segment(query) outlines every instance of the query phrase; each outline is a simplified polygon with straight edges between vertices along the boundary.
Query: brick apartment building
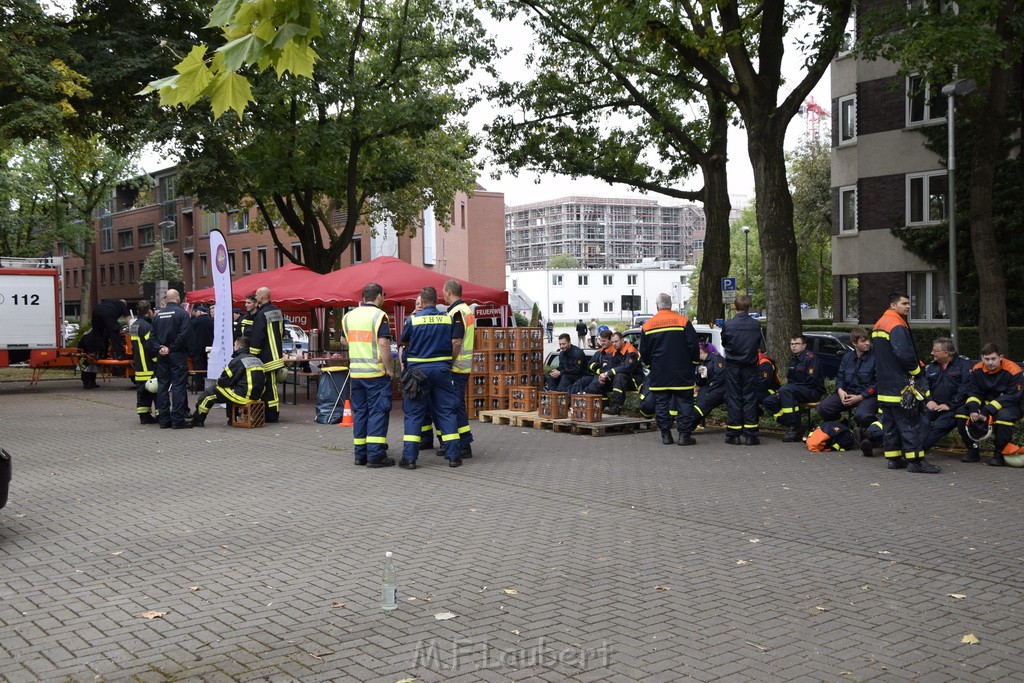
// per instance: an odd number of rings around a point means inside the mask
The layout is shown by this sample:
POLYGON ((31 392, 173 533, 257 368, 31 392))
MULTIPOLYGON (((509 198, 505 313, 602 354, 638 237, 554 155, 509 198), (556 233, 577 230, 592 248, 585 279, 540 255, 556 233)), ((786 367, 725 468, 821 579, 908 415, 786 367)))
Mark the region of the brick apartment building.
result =
MULTIPOLYGON (((146 258, 161 240, 181 265, 186 292, 213 286, 208 236, 213 229, 220 229, 226 237, 231 275, 237 277, 270 270, 290 262, 285 253, 275 245, 269 231, 253 232, 248 228, 257 215, 256 208, 215 212, 202 209, 193 198, 179 195, 176 185, 176 167, 153 172, 155 187, 142 192, 116 190, 96 220, 97 239, 94 244, 92 302, 121 297, 132 303, 142 298, 139 279, 146 258)), ((428 268, 490 287, 503 288, 505 267, 504 232, 504 198, 502 193, 489 192, 478 186, 472 198, 460 193, 455 200, 452 226, 446 231, 434 224, 429 211, 427 225, 417 235, 396 237, 387 227, 360 226, 351 244, 340 259, 340 268, 360 263, 381 255, 392 255, 414 265, 428 268)), ((64 256, 65 315, 76 316, 80 313, 84 277, 83 260, 70 254, 65 246, 58 247, 58 255, 64 256)), ((303 256, 298 239, 283 238, 285 248, 301 262, 303 256)))

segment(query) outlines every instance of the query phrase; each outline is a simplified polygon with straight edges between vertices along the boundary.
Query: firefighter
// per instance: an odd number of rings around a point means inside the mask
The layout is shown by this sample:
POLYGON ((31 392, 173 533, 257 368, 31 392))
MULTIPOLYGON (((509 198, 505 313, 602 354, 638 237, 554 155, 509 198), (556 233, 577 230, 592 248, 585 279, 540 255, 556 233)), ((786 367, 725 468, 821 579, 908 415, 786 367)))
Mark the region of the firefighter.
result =
POLYGON ((456 416, 458 401, 452 380, 453 328, 452 318, 437 309, 437 291, 429 285, 421 290, 420 297, 423 308, 406 319, 400 342, 407 346, 405 359, 406 365, 403 375, 403 387, 410 376, 415 378, 420 392, 418 396, 403 392, 404 427, 403 455, 398 467, 409 470, 415 470, 427 410, 431 410, 444 447, 444 455, 450 467, 462 466, 461 448, 456 416))
POLYGON ((394 371, 391 358, 391 339, 387 314, 380 308, 384 299, 383 287, 371 281, 364 286, 360 305, 347 313, 342 320, 342 333, 347 341, 351 384, 351 400, 353 411, 353 432, 355 465, 376 468, 394 466, 395 460, 386 455, 387 438, 394 371))
POLYGON ((564 392, 584 375, 588 364, 585 353, 581 348, 571 343, 571 336, 567 333, 561 333, 558 338, 559 349, 558 368, 551 370, 546 380, 546 390, 564 392))
POLYGON ((757 401, 758 410, 760 411, 761 405, 766 401, 768 397, 777 393, 781 386, 777 371, 776 365, 773 359, 762 351, 758 351, 757 358, 755 385, 755 394, 757 401))
POLYGON ((136 411, 142 424, 155 424, 159 422, 152 413, 155 394, 146 388, 147 382, 155 376, 154 370, 159 350, 150 321, 152 310, 150 302, 145 300, 138 302, 137 316, 129 328, 130 338, 132 343, 134 378, 136 385, 137 402, 136 411))
POLYGON ((129 317, 129 310, 125 299, 105 300, 98 304, 92 313, 92 328, 96 341, 96 345, 102 348, 101 357, 108 357, 108 348, 112 343, 114 351, 113 355, 115 359, 122 360, 126 359, 125 347, 121 331, 122 327, 120 319, 129 317))
POLYGON ((866 330, 862 328, 853 328, 850 333, 850 340, 855 352, 843 354, 836 380, 836 393, 826 398, 819 403, 817 410, 823 421, 839 421, 845 411, 852 411, 854 422, 864 431, 876 419, 877 407, 875 380, 875 359, 871 347, 871 341, 866 330))
POLYGON ((711 411, 725 403, 727 387, 726 377, 725 360, 717 351, 711 342, 699 342, 701 363, 697 368, 696 385, 699 387, 695 407, 696 414, 695 419, 697 423, 703 425, 707 416, 711 411))
POLYGON ((928 390, 928 400, 925 406, 926 434, 922 446, 926 451, 932 447, 955 427, 957 427, 967 452, 962 458, 962 462, 977 462, 981 459, 978 446, 966 433, 967 410, 965 406, 970 375, 974 362, 966 357, 959 355, 952 338, 940 337, 934 340, 931 353, 933 360, 924 369, 928 390))
POLYGON ((824 390, 824 382, 819 370, 819 361, 815 355, 806 349, 806 339, 801 333, 791 336, 790 343, 791 356, 787 376, 787 383, 764 401, 764 407, 781 424, 788 428, 781 441, 792 442, 801 440, 800 411, 800 403, 816 402, 822 397, 824 390))
POLYGON ((582 394, 602 394, 607 401, 606 395, 612 388, 610 383, 606 384, 601 381, 601 375, 613 368, 614 354, 614 348, 611 342, 612 331, 606 327, 597 333, 597 352, 591 357, 587 372, 569 387, 568 391, 569 395, 582 394))
POLYGON ((968 397, 965 404, 971 423, 987 423, 991 418, 995 444, 993 456, 987 463, 992 466, 1005 466, 1004 449, 1011 442, 1015 422, 1021 418, 1020 401, 1024 392, 1024 379, 1020 366, 1004 357, 998 344, 988 343, 981 348, 980 361, 972 368, 968 385, 968 397))
POLYGON ((228 417, 230 422, 232 411, 231 404, 244 405, 250 402, 259 400, 264 395, 265 381, 270 381, 266 376, 265 367, 259 358, 248 352, 250 341, 247 337, 239 337, 234 341, 232 358, 219 377, 215 386, 201 394, 197 401, 196 412, 191 425, 198 428, 205 426, 205 421, 214 404, 220 402, 228 402, 228 417))
POLYGON ((268 375, 264 387, 263 400, 266 404, 266 423, 275 423, 279 421, 280 409, 280 401, 276 374, 279 369, 284 368, 283 352, 284 318, 282 311, 271 302, 271 293, 268 287, 259 287, 255 293, 258 307, 250 331, 250 353, 261 360, 268 375))
POLYGON ((611 345, 614 350, 612 354, 611 367, 603 373, 603 381, 611 386, 611 392, 607 407, 604 412, 610 415, 616 415, 620 414, 625 403, 626 393, 637 389, 644 381, 643 367, 639 359, 639 353, 635 347, 623 337, 621 332, 616 331, 611 333, 611 345))
POLYGON ((191 321, 189 315, 180 307, 180 296, 177 290, 169 289, 166 294, 166 304, 153 318, 152 324, 154 336, 158 345, 158 353, 155 371, 158 382, 156 405, 161 428, 185 429, 191 427, 191 423, 185 421, 188 413, 186 384, 188 376, 187 358, 191 345, 191 321))
POLYGON ((941 467, 925 461, 922 445, 922 416, 918 407, 904 405, 901 401, 905 390, 917 377, 923 379, 921 366, 906 319, 910 311, 910 300, 905 292, 894 292, 889 295, 889 308, 875 324, 871 335, 876 364, 876 386, 882 424, 884 453, 889 469, 905 469, 915 473, 939 473, 941 467))
POLYGON ((458 404, 456 410, 457 431, 460 441, 460 458, 471 458, 473 438, 469 424, 466 403, 468 387, 472 364, 475 330, 475 318, 470 308, 462 299, 462 283, 455 279, 449 279, 443 286, 443 297, 448 307, 447 312, 452 319, 452 345, 453 360, 451 370, 451 376, 458 404))
POLYGON ((650 368, 650 390, 655 396, 655 411, 657 425, 661 432, 663 445, 673 444, 672 427, 674 421, 678 430, 679 444, 683 446, 693 445, 697 442, 692 438, 695 376, 695 369, 699 361, 698 338, 692 325, 686 317, 672 311, 672 299, 667 293, 661 293, 656 297, 657 313, 643 324, 639 350, 640 357, 645 365, 650 368))
POLYGON ((245 296, 244 303, 245 312, 238 321, 238 330, 235 337, 242 336, 250 337, 250 333, 256 314, 258 306, 256 295, 255 293, 251 293, 245 296))
POLYGON ((758 420, 759 406, 759 351, 762 337, 760 323, 748 314, 752 301, 748 294, 740 294, 734 300, 735 316, 723 324, 721 334, 722 344, 726 357, 726 401, 728 416, 726 443, 739 446, 741 435, 748 446, 760 444, 758 420))

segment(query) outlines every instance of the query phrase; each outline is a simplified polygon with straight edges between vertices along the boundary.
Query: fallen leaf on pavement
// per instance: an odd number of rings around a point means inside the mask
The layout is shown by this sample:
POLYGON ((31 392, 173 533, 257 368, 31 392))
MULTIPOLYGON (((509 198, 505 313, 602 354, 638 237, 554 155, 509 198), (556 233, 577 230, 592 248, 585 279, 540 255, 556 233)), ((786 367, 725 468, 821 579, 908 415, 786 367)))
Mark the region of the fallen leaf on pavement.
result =
POLYGON ((822 612, 827 612, 828 610, 829 609, 825 607, 820 605, 815 607, 816 610, 822 612))
POLYGON ((958 600, 962 600, 966 598, 966 595, 962 594, 948 594, 948 597, 958 600))
POLYGON ((124 552, 122 551, 117 551, 112 553, 112 556, 116 556, 115 557, 119 556, 124 552))
POLYGON ((436 613, 434 616, 436 620, 447 620, 451 619, 456 618, 457 615, 449 611, 447 612, 436 613))
POLYGON ((749 542, 754 543, 759 543, 761 539, 757 538, 753 538, 755 539, 749 539, 749 542))
POLYGON ((504 589, 503 592, 509 595, 517 595, 518 591, 515 589, 504 589))
POLYGON ((346 604, 336 601, 331 603, 330 607, 333 609, 339 608, 343 608, 346 604))
POLYGON ((737 560, 736 563, 738 565, 744 565, 748 564, 748 561, 740 559, 741 560, 737 560))
POLYGON ((191 592, 195 592, 200 590, 201 588, 200 586, 196 585, 194 586, 190 586, 189 589, 191 592))
POLYGON ((412 683, 417 680, 419 680, 415 677, 410 677, 408 678, 401 679, 397 681, 395 682, 397 683, 412 683))
POLYGON ((661 585, 656 585, 655 590, 667 591, 672 589, 670 587, 661 585))
POLYGON ((312 657, 318 660, 322 660, 324 656, 328 656, 335 653, 331 652, 326 652, 318 653, 308 652, 307 654, 312 657))
POLYGON ((979 644, 979 639, 973 634, 967 634, 962 637, 961 642, 963 644, 979 644))
POLYGON ((880 487, 880 483, 876 482, 869 485, 876 487, 880 487))
POLYGON ((147 619, 152 619, 159 618, 165 616, 168 612, 164 611, 150 610, 145 612, 140 615, 147 619))

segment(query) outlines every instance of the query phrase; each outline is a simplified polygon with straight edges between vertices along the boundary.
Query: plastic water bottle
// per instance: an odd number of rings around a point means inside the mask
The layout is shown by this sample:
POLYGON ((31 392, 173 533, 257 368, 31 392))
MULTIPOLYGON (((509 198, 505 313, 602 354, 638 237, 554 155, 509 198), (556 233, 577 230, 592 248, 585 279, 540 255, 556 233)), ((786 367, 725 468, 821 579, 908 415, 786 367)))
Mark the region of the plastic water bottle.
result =
POLYGON ((381 606, 383 610, 395 610, 397 607, 397 590, 396 577, 392 552, 389 551, 385 553, 385 560, 382 584, 382 601, 381 606))

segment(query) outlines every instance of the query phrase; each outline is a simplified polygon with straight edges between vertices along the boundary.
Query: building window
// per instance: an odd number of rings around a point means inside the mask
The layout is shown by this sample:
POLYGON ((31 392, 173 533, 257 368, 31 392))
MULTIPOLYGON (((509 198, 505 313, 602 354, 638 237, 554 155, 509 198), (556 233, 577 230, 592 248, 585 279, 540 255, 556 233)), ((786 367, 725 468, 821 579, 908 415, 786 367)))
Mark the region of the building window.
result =
POLYGON ((840 98, 838 103, 840 112, 839 129, 839 144, 849 143, 855 141, 856 137, 856 96, 847 96, 849 97, 840 98))
POLYGON ((948 177, 945 171, 907 175, 906 194, 907 213, 906 217, 907 225, 924 225, 937 223, 946 219, 946 212, 948 188, 948 177))
POLYGON ((118 281, 121 285, 125 283, 125 266, 123 263, 118 265, 118 274, 119 276, 118 281))
POLYGON ((172 201, 177 198, 176 185, 176 176, 173 175, 169 176, 165 176, 159 179, 158 184, 159 195, 161 203, 172 201))
POLYGON ((614 285, 613 284, 613 275, 609 274, 605 274, 604 276, 603 274, 603 285, 608 286, 614 285))
POLYGON ((77 269, 73 271, 73 286, 78 288, 79 284, 79 272, 77 269))
POLYGON ((100 243, 101 251, 108 252, 113 250, 113 232, 112 225, 110 222, 110 216, 106 216, 101 219, 100 238, 100 243))
POLYGON ((249 223, 249 217, 246 211, 236 209, 230 212, 229 213, 229 232, 232 233, 243 232, 248 231, 249 223))
POLYGON ((241 253, 242 253, 242 265, 243 273, 251 273, 251 253, 250 249, 243 249, 241 253))
POLYGON ((134 230, 130 229, 126 230, 122 230, 118 232, 118 239, 119 249, 132 249, 134 246, 134 230))
POLYGON ((212 231, 218 227, 218 214, 215 212, 211 212, 203 211, 202 216, 202 236, 208 236, 212 231))
POLYGON ((99 271, 100 279, 100 284, 105 286, 106 282, 106 269, 101 267, 100 267, 99 271))
POLYGON ((921 124, 944 120, 946 115, 947 99, 942 95, 940 90, 932 87, 918 75, 907 76, 906 82, 907 92, 907 125, 921 124))
POLYGON ((564 312, 564 302, 552 302, 552 313, 556 313, 560 314, 564 312))
POLYGON ((355 264, 362 263, 363 261, 361 236, 352 239, 351 245, 352 253, 352 263, 355 264))
POLYGON ((839 230, 840 234, 856 233, 857 229, 857 186, 839 187, 840 202, 839 203, 839 230))
POLYGON ((207 277, 208 273, 208 257, 206 253, 200 254, 200 273, 201 277, 207 277))
POLYGON ((589 313, 589 302, 582 301, 578 303, 579 313, 589 313))
POLYGON ((281 249, 275 247, 275 260, 277 268, 284 266, 284 255, 281 249))
POLYGON ((578 275, 578 282, 579 286, 589 286, 589 275, 578 275))
POLYGON ((603 301, 603 312, 608 313, 614 312, 614 301, 603 301))
POLYGON ((115 284, 115 268, 112 263, 109 267, 109 281, 111 285, 115 284))
POLYGON ((851 52, 856 42, 856 27, 857 23, 856 8, 852 9, 844 31, 843 42, 838 52, 838 56, 842 56, 851 52))
POLYGON ((164 221, 162 224, 162 239, 164 243, 171 242, 176 242, 178 239, 178 227, 176 221, 164 221))
POLYGON ((859 317, 859 277, 842 276, 842 299, 843 321, 852 322, 858 321, 859 317))
POLYGON ((291 243, 291 252, 293 257, 296 262, 301 262, 302 258, 302 248, 300 243, 291 243))
POLYGON ((934 271, 929 272, 912 272, 907 274, 907 289, 911 302, 910 320, 917 321, 947 320, 948 316, 946 303, 948 299, 947 277, 945 273, 934 271))
POLYGON ((563 282, 563 275, 559 274, 552 274, 552 286, 562 286, 563 282))
POLYGON ((228 250, 228 257, 229 272, 232 276, 236 273, 236 269, 235 250, 228 250))
POLYGON ((259 247, 258 250, 258 268, 261 273, 267 270, 267 252, 266 247, 259 247))
POLYGON ((638 275, 634 274, 628 274, 627 277, 627 286, 633 286, 637 285, 638 279, 638 275))
POLYGON ((139 247, 152 246, 154 243, 154 225, 146 225, 138 227, 139 247))

